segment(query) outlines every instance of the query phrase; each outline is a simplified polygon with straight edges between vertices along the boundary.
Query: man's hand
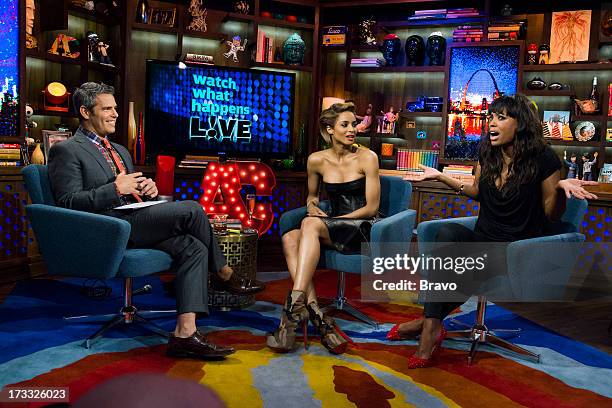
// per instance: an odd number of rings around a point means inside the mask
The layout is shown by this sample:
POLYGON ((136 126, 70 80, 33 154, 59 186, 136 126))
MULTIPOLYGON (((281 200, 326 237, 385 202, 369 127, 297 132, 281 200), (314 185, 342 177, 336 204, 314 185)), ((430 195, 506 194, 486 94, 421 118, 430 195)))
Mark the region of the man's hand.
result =
POLYGON ((127 174, 123 171, 117 175, 115 182, 116 188, 120 195, 138 194, 138 195, 142 194, 139 188, 140 183, 141 183, 147 179, 142 176, 142 172, 127 174))
POLYGON ((158 189, 157 189, 155 181, 154 181, 150 178, 146 178, 145 180, 141 182, 139 187, 140 189, 140 193, 150 199, 157 197, 158 193, 158 189))

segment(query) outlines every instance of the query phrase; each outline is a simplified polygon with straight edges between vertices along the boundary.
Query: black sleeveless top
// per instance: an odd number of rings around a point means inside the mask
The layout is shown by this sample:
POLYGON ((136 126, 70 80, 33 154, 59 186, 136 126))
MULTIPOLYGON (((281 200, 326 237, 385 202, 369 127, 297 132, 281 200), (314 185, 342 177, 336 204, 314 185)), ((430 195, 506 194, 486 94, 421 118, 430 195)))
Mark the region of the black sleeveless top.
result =
POLYGON ((533 181, 521 185, 518 190, 509 192, 502 192, 491 182, 479 181, 479 192, 480 210, 476 225, 475 231, 491 241, 504 242, 510 242, 542 235, 546 219, 543 207, 541 182, 561 168, 561 161, 549 145, 537 158, 538 171, 533 181))

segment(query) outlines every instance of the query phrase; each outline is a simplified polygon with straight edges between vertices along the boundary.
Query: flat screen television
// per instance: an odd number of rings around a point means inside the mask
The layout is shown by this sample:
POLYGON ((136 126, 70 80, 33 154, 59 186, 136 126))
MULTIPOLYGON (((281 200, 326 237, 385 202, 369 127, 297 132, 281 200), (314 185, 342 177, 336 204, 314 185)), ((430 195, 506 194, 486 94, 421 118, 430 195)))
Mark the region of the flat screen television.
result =
POLYGON ((292 73, 200 65, 193 65, 181 68, 174 62, 147 60, 147 85, 145 119, 145 136, 147 151, 153 155, 161 153, 179 156, 187 154, 217 155, 224 153, 227 157, 278 158, 289 156, 292 151, 292 141, 295 77, 292 73))

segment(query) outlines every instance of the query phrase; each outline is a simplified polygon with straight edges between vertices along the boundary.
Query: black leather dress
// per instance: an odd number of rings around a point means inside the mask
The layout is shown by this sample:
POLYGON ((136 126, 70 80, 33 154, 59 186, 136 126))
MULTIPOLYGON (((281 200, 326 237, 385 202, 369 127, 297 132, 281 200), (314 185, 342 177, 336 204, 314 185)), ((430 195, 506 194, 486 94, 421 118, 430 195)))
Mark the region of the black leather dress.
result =
POLYGON ((328 213, 329 217, 320 217, 328 228, 331 240, 335 248, 342 253, 357 253, 361 251, 361 243, 370 241, 370 233, 372 226, 380 218, 362 219, 336 218, 336 217, 350 213, 366 205, 365 188, 366 184, 365 177, 359 179, 342 183, 322 183, 327 192, 330 201, 331 207, 328 213))

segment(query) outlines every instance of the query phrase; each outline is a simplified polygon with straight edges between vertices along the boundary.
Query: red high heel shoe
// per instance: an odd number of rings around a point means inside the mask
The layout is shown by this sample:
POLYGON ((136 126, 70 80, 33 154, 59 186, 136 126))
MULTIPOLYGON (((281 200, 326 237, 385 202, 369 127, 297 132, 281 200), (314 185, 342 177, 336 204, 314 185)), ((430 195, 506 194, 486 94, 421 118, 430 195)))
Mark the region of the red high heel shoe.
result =
POLYGON ((402 336, 399 332, 399 326, 404 323, 400 323, 395 325, 394 325, 386 335, 386 339, 389 341, 397 341, 408 340, 416 338, 420 332, 415 334, 414 336, 402 336))
POLYGON ((447 332, 443 325, 440 332, 437 338, 433 347, 432 352, 429 358, 422 358, 418 357, 414 354, 408 357, 408 369, 424 368, 429 367, 432 365, 434 357, 436 357, 438 353, 441 348, 441 345, 447 334, 447 332))

